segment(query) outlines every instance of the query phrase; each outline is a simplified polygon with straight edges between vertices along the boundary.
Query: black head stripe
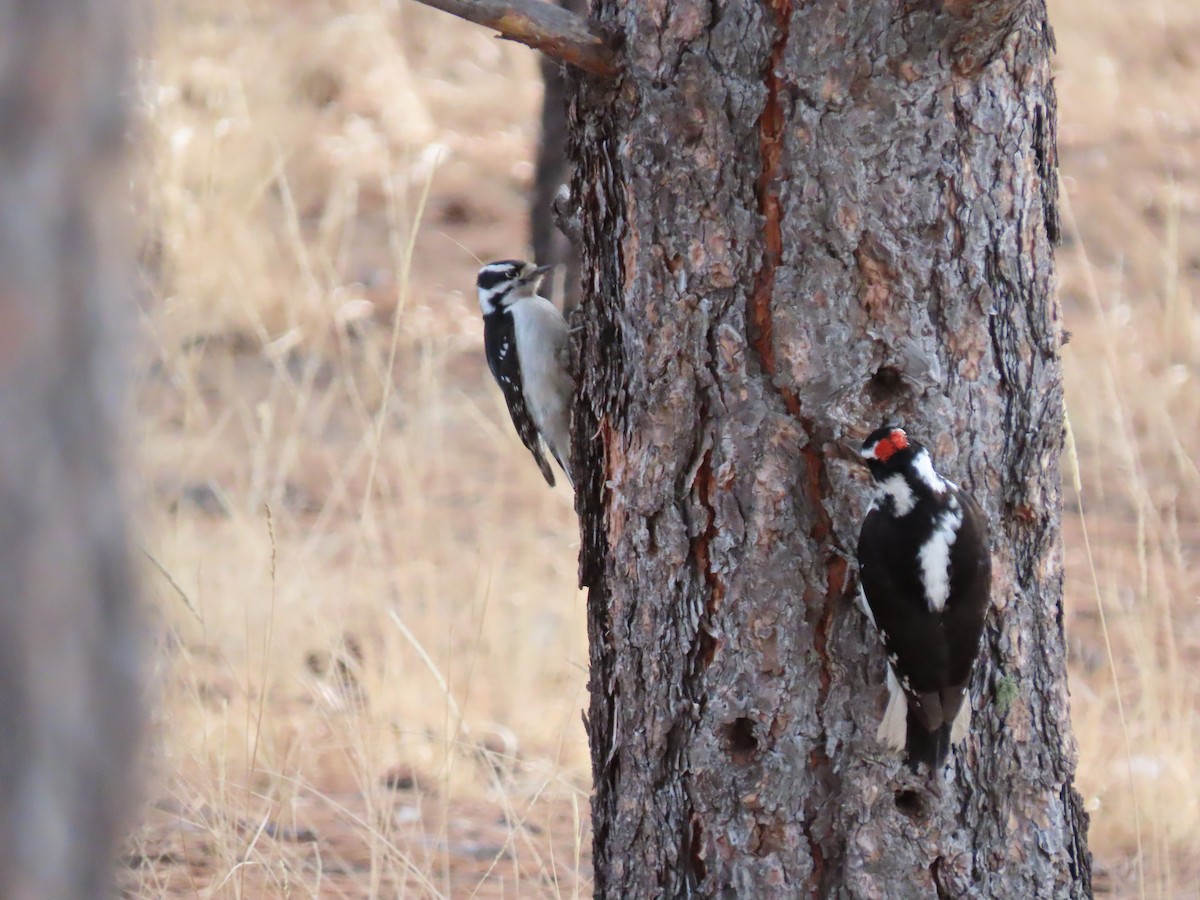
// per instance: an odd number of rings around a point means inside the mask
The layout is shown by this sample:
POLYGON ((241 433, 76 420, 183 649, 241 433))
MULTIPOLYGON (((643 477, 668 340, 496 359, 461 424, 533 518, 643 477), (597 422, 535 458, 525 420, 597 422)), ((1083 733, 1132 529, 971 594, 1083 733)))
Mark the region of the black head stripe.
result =
POLYGON ((477 276, 477 287, 482 290, 489 290, 503 283, 518 279, 523 269, 523 263, 516 260, 502 260, 490 263, 480 269, 477 276))

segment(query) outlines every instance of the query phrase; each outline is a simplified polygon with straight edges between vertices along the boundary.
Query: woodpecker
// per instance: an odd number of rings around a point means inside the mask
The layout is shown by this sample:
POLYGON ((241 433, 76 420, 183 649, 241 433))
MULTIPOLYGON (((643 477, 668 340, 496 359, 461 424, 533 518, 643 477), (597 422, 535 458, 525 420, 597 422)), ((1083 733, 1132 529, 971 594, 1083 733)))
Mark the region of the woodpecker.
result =
POLYGON ((484 322, 484 343, 488 365, 505 398, 516 431, 533 456, 550 487, 556 483, 553 472, 540 447, 543 441, 572 484, 570 468, 570 407, 575 385, 570 370, 569 329, 561 313, 551 302, 536 293, 542 278, 551 268, 517 260, 503 260, 484 265, 477 274, 477 291, 484 322))
POLYGON ((876 738, 891 749, 903 751, 914 773, 922 762, 939 773, 953 744, 967 737, 971 712, 969 685, 989 604, 991 569, 987 521, 978 504, 965 492, 935 471, 928 450, 899 427, 887 424, 867 437, 860 452, 879 490, 861 528, 857 551, 864 610, 878 631, 887 653, 889 701, 876 738))

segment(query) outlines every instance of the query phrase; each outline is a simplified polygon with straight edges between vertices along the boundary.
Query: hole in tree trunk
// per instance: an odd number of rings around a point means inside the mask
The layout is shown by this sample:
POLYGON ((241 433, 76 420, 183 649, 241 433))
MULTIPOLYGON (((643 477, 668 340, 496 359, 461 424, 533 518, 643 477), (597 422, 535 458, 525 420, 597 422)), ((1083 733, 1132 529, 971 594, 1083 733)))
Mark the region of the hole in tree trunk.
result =
POLYGON ((690 861, 696 885, 702 883, 706 875, 707 868, 704 860, 703 833, 702 823, 697 815, 693 814, 691 825, 690 854, 690 861))
POLYGON ((749 762, 758 749, 759 743, 754 734, 754 722, 750 718, 741 717, 723 727, 727 751, 735 763, 744 764, 749 762))
POLYGON ((902 376, 899 370, 892 366, 882 366, 871 378, 867 387, 872 400, 878 404, 884 403, 893 399, 902 392, 904 386, 902 376))
POLYGON ((921 796, 917 791, 911 790, 902 790, 895 793, 895 802, 898 810, 905 815, 911 818, 915 818, 921 816, 924 810, 921 796))

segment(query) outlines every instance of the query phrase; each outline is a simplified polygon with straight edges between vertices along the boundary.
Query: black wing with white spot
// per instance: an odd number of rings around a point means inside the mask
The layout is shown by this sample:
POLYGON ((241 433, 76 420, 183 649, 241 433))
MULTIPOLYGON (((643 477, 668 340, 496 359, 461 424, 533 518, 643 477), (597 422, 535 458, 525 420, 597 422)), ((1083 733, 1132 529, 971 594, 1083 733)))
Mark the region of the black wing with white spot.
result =
POLYGON ((484 317, 485 329, 485 350, 489 367, 506 400, 510 415, 519 437, 532 454, 548 484, 554 487, 555 481, 552 470, 541 450, 540 435, 526 404, 522 389, 521 370, 515 342, 515 325, 511 315, 503 312, 495 312, 484 317))
POLYGON ((939 767, 948 752, 954 722, 966 698, 987 610, 990 581, 990 560, 985 517, 977 505, 965 493, 955 492, 965 512, 948 557, 950 589, 944 609, 932 610, 922 576, 921 551, 940 521, 934 514, 912 520, 896 518, 877 508, 870 512, 863 523, 858 548, 861 586, 892 667, 908 700, 907 756, 911 766, 921 761, 939 767))
POLYGON ((868 514, 861 530, 858 547, 861 586, 893 668, 918 715, 928 730, 935 730, 943 724, 941 709, 931 702, 950 682, 950 651, 941 626, 941 615, 929 609, 918 571, 911 563, 917 557, 917 547, 908 528, 897 524, 896 520, 877 508, 868 514))

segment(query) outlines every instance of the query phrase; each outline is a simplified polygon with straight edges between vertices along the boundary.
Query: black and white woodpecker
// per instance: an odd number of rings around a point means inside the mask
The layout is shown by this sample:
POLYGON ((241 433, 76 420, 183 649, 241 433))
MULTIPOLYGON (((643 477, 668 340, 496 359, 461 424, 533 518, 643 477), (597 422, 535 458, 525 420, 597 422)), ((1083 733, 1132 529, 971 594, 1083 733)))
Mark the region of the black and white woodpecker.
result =
POLYGON ((517 260, 504 260, 485 264, 477 274, 477 291, 484 322, 484 343, 488 365, 504 396, 512 420, 520 438, 532 454, 548 484, 554 486, 555 476, 540 447, 543 441, 570 481, 570 407, 575 388, 570 367, 569 327, 557 307, 537 293, 541 279, 552 268, 517 260))
POLYGON ((968 494, 936 472, 928 450, 899 427, 887 425, 870 434, 859 451, 879 489, 862 526, 857 551, 861 586, 866 610, 883 641, 888 661, 889 701, 876 738, 894 750, 904 750, 907 762, 914 771, 924 762, 933 773, 941 770, 951 746, 966 737, 970 724, 971 709, 969 685, 989 604, 991 569, 987 521, 979 506, 968 494))

